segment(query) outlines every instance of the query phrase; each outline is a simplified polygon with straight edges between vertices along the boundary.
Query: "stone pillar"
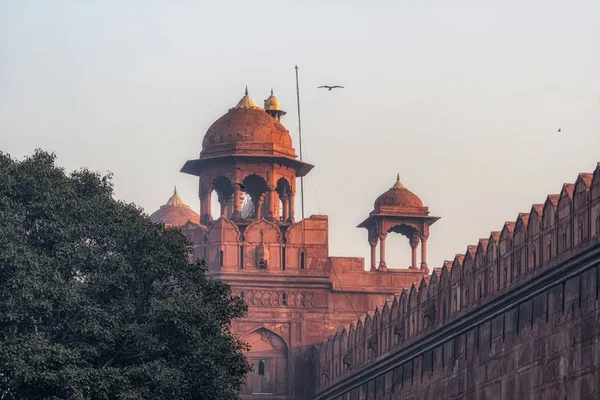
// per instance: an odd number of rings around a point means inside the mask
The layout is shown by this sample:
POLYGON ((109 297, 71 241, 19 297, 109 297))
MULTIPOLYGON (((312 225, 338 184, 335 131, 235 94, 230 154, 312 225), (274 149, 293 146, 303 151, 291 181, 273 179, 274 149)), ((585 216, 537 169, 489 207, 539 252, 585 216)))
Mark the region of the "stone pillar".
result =
POLYGON ((233 197, 233 208, 232 219, 241 219, 241 206, 243 198, 243 193, 238 184, 237 183, 241 182, 241 174, 236 170, 235 177, 235 181, 233 185, 234 186, 233 197))
POLYGON ((379 270, 387 270, 387 267, 385 259, 386 252, 385 248, 385 244, 386 236, 388 236, 384 234, 379 236, 380 250, 380 257, 379 270))
POLYGON ((268 194, 268 219, 272 221, 276 220, 275 210, 276 210, 275 204, 276 198, 276 193, 274 188, 270 188, 268 194))
POLYGON ((282 199, 283 215, 283 221, 286 222, 288 221, 289 217, 289 198, 287 194, 284 194, 282 199))
POLYGON ((264 193, 259 195, 256 202, 255 203, 255 213, 256 219, 260 219, 263 217, 262 214, 262 208, 264 201, 264 193))
POLYGON ((373 271, 377 269, 376 256, 377 237, 368 241, 371 248, 371 265, 370 270, 373 271))
POLYGON ((293 223, 294 223, 295 219, 295 194, 293 193, 292 192, 289 196, 289 209, 288 222, 293 223))
POLYGON ((227 202, 223 200, 222 200, 218 203, 220 203, 220 217, 222 217, 222 218, 226 217, 227 207, 227 202))
POLYGON ((419 236, 415 233, 410 241, 410 244, 412 252, 411 264, 410 268, 413 269, 417 269, 417 248, 419 244, 419 236))
POLYGON ((421 266, 420 264, 421 269, 428 270, 427 263, 427 238, 422 237, 421 240, 421 266))
POLYGON ((211 197, 212 187, 204 187, 200 189, 201 216, 201 223, 206 224, 212 220, 211 201, 211 197))

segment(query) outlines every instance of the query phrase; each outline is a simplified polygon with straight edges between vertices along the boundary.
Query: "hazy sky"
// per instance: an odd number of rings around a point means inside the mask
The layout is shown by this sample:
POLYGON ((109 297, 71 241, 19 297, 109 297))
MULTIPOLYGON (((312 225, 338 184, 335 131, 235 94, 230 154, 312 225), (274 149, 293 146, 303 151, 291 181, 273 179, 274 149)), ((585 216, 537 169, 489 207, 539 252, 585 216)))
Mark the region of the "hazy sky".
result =
MULTIPOLYGON (((599 0, 411 1, 268 1, 0 0, 0 149, 20 158, 38 148, 57 152, 59 163, 71 171, 82 166, 103 172, 113 171, 117 197, 140 204, 149 214, 167 201, 175 184, 186 202, 198 211, 197 178, 178 172, 186 160, 198 157, 205 130, 241 98, 246 84, 258 105, 267 97, 272 86, 288 115, 281 121, 290 131, 297 149, 297 129, 294 64, 300 67, 304 160, 317 165, 305 181, 306 214, 328 214, 331 255, 369 257, 366 231, 355 228, 370 211, 377 196, 392 186, 398 171, 405 186, 420 196, 432 214, 443 218, 432 227, 429 243, 429 267, 438 266, 494 230, 500 230, 505 220, 515 220, 518 212, 528 212, 532 203, 543 203, 546 194, 559 192, 563 182, 574 182, 578 172, 592 172, 600 158, 600 4, 599 0), (343 84, 347 89, 329 92, 315 89, 322 84, 343 84)), ((410 248, 404 237, 388 238, 388 267, 407 267, 410 262, 410 248)))

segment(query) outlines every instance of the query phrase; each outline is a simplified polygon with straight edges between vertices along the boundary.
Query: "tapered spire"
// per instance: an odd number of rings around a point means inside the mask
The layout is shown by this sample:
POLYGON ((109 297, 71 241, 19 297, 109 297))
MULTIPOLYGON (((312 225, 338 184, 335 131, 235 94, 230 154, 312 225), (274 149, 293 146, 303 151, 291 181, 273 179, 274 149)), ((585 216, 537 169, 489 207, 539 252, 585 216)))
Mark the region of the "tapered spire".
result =
POLYGON ((395 189, 401 189, 405 188, 403 184, 402 184, 400 180, 400 176, 398 172, 396 182, 393 187, 395 189))
POLYGON ((249 95, 248 87, 246 86, 245 90, 245 94, 243 98, 238 102, 234 109, 256 109, 261 108, 257 106, 249 95))

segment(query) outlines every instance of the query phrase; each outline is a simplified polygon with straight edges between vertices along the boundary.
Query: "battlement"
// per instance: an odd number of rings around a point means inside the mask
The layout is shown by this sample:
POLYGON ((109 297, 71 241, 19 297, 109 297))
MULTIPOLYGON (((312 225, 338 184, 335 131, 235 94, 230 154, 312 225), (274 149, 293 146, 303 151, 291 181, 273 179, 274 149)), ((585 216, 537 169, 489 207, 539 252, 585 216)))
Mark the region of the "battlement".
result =
MULTIPOLYGON (((522 287, 532 286, 555 268, 563 267, 567 261, 600 245, 600 162, 593 173, 580 173, 574 184, 564 184, 559 194, 548 195, 544 203, 532 205, 529 213, 520 213, 515 221, 506 222, 500 231, 491 232, 488 238, 480 239, 477 245, 469 245, 464 254, 457 254, 452 261, 446 261, 441 268, 435 268, 429 280, 424 277, 419 285, 413 285, 375 311, 340 331, 315 348, 317 394, 366 371, 426 339, 429 335, 468 317, 522 287)), ((509 332, 517 331, 524 322, 533 325, 536 314, 544 315, 545 322, 559 309, 564 310, 576 301, 580 307, 590 299, 596 306, 590 305, 587 311, 597 309, 599 286, 599 271, 596 267, 560 284, 562 293, 547 292, 545 297, 530 299, 483 326, 462 335, 429 352, 403 364, 401 377, 396 376, 401 371, 392 370, 391 385, 385 373, 372 381, 376 388, 362 388, 360 393, 377 395, 391 388, 398 382, 404 383, 408 376, 411 382, 426 375, 428 381, 442 372, 449 359, 456 361, 458 357, 479 352, 483 337, 494 347, 494 338, 501 333, 503 340, 509 332)))

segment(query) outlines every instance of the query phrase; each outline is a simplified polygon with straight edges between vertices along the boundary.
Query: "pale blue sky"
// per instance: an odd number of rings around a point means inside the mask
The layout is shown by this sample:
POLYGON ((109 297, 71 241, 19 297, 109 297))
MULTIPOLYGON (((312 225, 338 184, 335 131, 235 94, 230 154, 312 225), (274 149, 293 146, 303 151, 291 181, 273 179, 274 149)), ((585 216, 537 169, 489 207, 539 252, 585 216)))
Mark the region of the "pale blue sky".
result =
MULTIPOLYGON (((432 227, 429 248, 430 266, 438 266, 502 225, 561 188, 563 182, 574 182, 578 172, 591 172, 600 158, 600 2, 596 0, 416 1, 266 1, 0 0, 0 149, 19 157, 39 148, 57 152, 59 162, 69 170, 82 166, 115 173, 116 196, 153 211, 169 198, 174 184, 186 202, 198 210, 197 179, 178 172, 187 159, 197 158, 206 128, 242 97, 245 84, 259 105, 272 87, 288 114, 282 121, 297 142, 294 64, 300 66, 305 160, 317 165, 306 180, 306 214, 329 214, 331 255, 369 256, 366 232, 354 227, 371 211, 375 198, 393 184, 398 171, 404 184, 419 196, 441 220, 432 227), (333 93, 315 89, 320 84, 341 84, 347 88, 333 93)), ((410 264, 409 245, 402 237, 388 239, 388 267, 406 267, 410 264)))

